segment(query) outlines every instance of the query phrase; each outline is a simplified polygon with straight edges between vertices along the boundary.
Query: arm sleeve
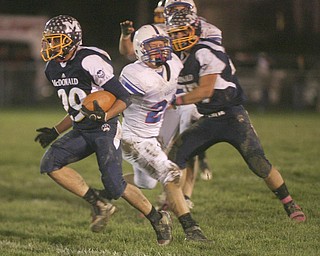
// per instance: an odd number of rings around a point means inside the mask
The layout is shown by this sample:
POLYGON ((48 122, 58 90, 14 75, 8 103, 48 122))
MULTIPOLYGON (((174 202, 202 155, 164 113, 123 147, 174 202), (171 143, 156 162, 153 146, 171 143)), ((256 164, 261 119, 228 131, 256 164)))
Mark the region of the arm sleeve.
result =
POLYGON ((119 81, 119 80, 114 77, 108 81, 108 82, 101 87, 105 88, 103 89, 110 92, 116 96, 119 99, 126 103, 127 107, 128 106, 131 104, 129 92, 125 89, 119 81))

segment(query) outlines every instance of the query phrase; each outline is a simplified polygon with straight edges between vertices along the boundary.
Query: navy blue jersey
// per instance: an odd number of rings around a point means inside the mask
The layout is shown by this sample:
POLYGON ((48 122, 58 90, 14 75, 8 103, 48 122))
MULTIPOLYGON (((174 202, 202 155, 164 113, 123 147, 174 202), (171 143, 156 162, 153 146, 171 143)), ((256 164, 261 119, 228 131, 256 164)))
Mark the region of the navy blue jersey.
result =
POLYGON ((169 152, 169 159, 176 163, 181 169, 185 168, 188 160, 218 143, 223 142, 229 143, 236 148, 253 172, 260 177, 265 178, 268 176, 271 170, 271 164, 267 159, 259 139, 252 125, 247 112, 242 105, 245 97, 235 74, 235 69, 224 49, 221 45, 212 41, 199 39, 201 40, 191 49, 189 53, 182 52, 180 57, 184 58, 184 67, 181 72, 179 77, 180 89, 183 84, 186 92, 191 91, 198 86, 199 78, 206 75, 214 74, 218 74, 214 87, 214 92, 212 96, 196 104, 199 112, 204 115, 195 123, 176 138, 169 152))
POLYGON ((182 55, 182 58, 184 62, 184 67, 181 72, 179 78, 179 88, 183 87, 186 92, 191 91, 198 86, 198 81, 201 76, 212 74, 218 74, 217 80, 215 84, 215 90, 213 96, 200 102, 196 103, 199 113, 204 114, 208 114, 222 110, 233 106, 242 104, 245 98, 241 87, 235 74, 235 69, 231 61, 222 46, 211 41, 210 40, 200 39, 198 43, 191 49, 190 53, 181 53, 180 55, 185 54, 184 59, 182 55))
MULTIPOLYGON (((94 91, 103 90, 109 91, 122 100, 127 103, 130 95, 128 93, 114 76, 113 69, 109 55, 102 50, 94 47, 87 47, 79 46, 75 54, 72 59, 65 62, 60 63, 53 60, 48 62, 45 71, 46 76, 53 85, 57 91, 58 96, 61 100, 64 108, 73 120, 73 127, 77 129, 82 129, 89 130, 101 127, 101 123, 89 120, 80 111, 81 107, 81 103, 86 96, 94 91)), ((107 122, 110 123, 116 123, 117 118, 113 118, 107 122)))

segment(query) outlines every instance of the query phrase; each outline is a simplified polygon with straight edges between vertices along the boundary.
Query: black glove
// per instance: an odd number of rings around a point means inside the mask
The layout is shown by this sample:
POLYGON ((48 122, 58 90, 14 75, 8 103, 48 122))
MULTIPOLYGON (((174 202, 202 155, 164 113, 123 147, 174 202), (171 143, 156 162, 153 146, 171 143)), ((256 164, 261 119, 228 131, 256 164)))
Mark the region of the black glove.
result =
POLYGON ((107 114, 99 105, 97 101, 95 100, 93 101, 94 109, 93 111, 88 110, 85 106, 82 105, 81 112, 84 115, 90 119, 90 120, 100 122, 106 122, 107 114))
POLYGON ((122 35, 126 37, 132 34, 134 31, 133 25, 132 21, 130 21, 126 20, 126 21, 120 23, 121 31, 122 35))
POLYGON ((39 142, 44 149, 46 147, 59 136, 59 134, 55 128, 53 127, 54 128, 43 127, 45 128, 40 128, 35 130, 40 133, 35 138, 36 143, 38 140, 39 142))

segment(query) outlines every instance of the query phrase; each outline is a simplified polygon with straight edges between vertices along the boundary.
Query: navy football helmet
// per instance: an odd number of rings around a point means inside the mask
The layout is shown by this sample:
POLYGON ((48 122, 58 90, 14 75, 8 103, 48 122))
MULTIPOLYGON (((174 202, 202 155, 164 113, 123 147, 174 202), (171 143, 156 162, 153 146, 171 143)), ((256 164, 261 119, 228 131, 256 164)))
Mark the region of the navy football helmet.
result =
POLYGON ((70 16, 66 15, 60 15, 51 19, 46 23, 43 34, 42 39, 42 44, 41 55, 44 61, 47 61, 58 58, 58 59, 63 60, 69 52, 73 50, 82 43, 82 30, 80 25, 78 21, 74 18, 70 16))
POLYGON ((193 12, 189 10, 186 9, 174 12, 171 16, 168 17, 167 22, 168 29, 167 31, 172 41, 172 46, 175 51, 181 51, 186 50, 190 48, 196 44, 199 40, 201 33, 201 23, 199 17, 193 12))

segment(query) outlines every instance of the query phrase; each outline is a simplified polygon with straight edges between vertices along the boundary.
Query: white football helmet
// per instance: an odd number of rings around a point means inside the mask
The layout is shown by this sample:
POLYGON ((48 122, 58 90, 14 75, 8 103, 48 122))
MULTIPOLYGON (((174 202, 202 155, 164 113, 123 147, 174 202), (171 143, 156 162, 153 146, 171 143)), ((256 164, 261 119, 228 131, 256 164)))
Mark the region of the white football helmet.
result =
POLYGON ((163 29, 158 26, 154 25, 145 25, 138 29, 135 33, 133 40, 133 44, 134 50, 136 56, 140 61, 152 64, 155 66, 159 66, 163 65, 166 61, 172 59, 172 54, 171 56, 172 50, 171 41, 169 37, 163 29), (151 43, 155 41, 162 41, 164 42, 163 46, 159 46, 155 47, 150 46, 150 42, 151 43))
POLYGON ((190 10, 195 13, 197 13, 197 9, 195 4, 193 0, 166 0, 165 5, 164 4, 165 9, 164 11, 166 15, 170 16, 171 15, 176 11, 175 8, 178 7, 184 7, 190 10))

